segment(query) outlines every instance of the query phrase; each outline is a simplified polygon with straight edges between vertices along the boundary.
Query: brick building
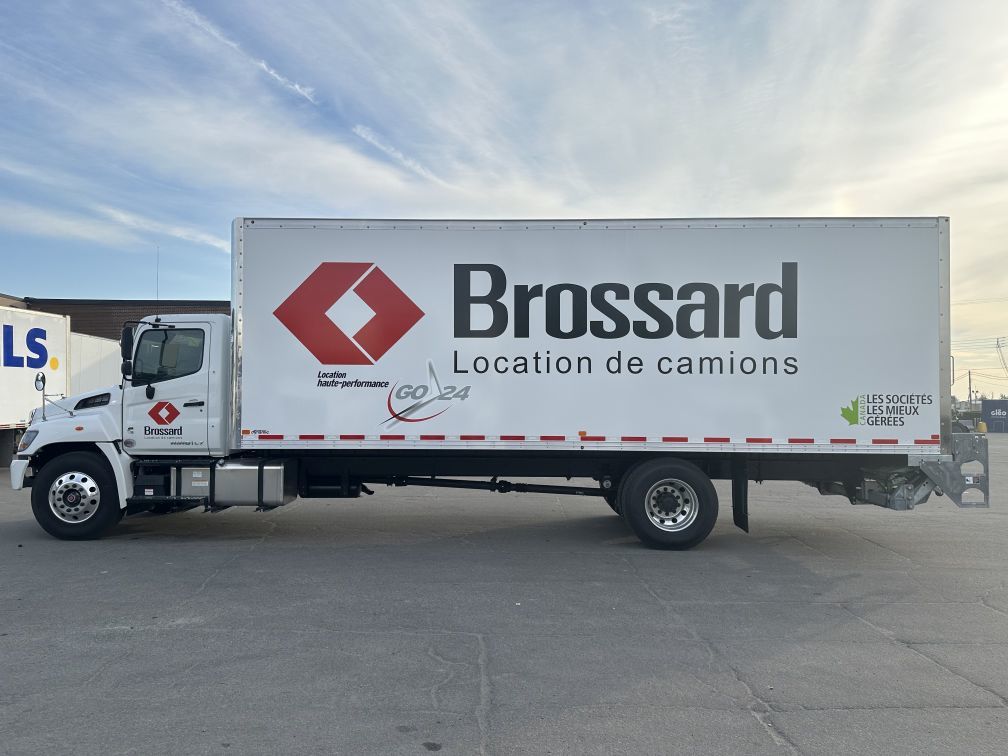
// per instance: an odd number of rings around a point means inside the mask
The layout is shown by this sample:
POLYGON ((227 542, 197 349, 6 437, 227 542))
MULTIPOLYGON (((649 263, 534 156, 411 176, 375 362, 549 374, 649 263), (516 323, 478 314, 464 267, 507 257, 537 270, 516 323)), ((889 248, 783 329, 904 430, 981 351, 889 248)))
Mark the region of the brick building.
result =
POLYGON ((136 321, 145 316, 162 313, 204 313, 229 314, 231 305, 229 300, 109 300, 87 299, 52 299, 28 297, 20 299, 7 296, 0 300, 0 304, 62 315, 70 316, 72 331, 115 340, 119 339, 122 326, 126 321, 136 321))

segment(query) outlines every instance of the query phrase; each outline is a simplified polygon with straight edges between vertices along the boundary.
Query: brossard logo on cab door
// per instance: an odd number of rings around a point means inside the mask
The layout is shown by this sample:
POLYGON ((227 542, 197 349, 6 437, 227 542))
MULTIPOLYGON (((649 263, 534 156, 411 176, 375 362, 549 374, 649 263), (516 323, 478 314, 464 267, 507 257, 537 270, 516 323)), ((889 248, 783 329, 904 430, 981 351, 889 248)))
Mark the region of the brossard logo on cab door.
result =
POLYGON ((172 424, 180 416, 180 412, 170 401, 158 401, 148 411, 148 415, 159 427, 144 426, 144 436, 171 436, 182 435, 182 425, 172 428, 164 427, 172 424))

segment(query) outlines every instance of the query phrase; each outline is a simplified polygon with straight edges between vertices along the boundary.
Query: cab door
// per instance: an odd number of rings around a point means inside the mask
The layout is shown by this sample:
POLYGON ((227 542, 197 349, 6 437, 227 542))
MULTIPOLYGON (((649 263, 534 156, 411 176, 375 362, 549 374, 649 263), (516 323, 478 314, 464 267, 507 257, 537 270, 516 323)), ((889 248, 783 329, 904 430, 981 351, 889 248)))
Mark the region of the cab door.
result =
POLYGON ((123 443, 125 451, 132 455, 208 455, 208 432, 207 409, 209 386, 211 329, 209 323, 187 322, 176 324, 164 324, 141 331, 135 347, 132 376, 125 380, 123 402, 123 443))

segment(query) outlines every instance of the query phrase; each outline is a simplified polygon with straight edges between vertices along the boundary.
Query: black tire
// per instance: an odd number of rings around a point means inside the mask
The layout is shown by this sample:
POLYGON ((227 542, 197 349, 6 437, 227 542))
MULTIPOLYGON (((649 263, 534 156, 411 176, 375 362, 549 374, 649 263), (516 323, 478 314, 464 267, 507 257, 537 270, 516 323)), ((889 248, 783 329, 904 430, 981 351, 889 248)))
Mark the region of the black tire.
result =
POLYGON ((42 467, 33 483, 31 497, 33 514, 41 527, 52 536, 65 540, 82 540, 99 538, 121 520, 118 493, 113 474, 103 459, 94 454, 86 452, 72 452, 53 458, 42 467), (50 489, 61 477, 66 480, 67 487, 63 497, 58 497, 65 519, 61 519, 50 504, 50 489), (97 503, 92 513, 88 514, 88 500, 83 500, 74 510, 79 498, 73 498, 74 492, 83 497, 97 493, 97 503), (71 521, 75 515, 85 517, 79 522, 71 521))
POLYGON ((719 507, 717 493, 709 477, 691 463, 674 459, 654 459, 640 463, 630 470, 620 486, 619 502, 623 517, 643 543, 652 548, 686 550, 700 543, 709 535, 717 520, 719 507))

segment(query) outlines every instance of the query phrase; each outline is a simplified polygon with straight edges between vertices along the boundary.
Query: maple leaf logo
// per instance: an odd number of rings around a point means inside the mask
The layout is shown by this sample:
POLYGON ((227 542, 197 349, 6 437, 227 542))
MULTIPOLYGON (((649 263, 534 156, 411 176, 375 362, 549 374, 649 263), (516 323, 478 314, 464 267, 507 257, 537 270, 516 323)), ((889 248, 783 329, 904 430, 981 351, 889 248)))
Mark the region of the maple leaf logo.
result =
POLYGON ((857 425, 859 420, 859 402, 858 398, 855 398, 851 401, 850 406, 841 407, 840 412, 841 416, 847 421, 849 425, 857 425))

